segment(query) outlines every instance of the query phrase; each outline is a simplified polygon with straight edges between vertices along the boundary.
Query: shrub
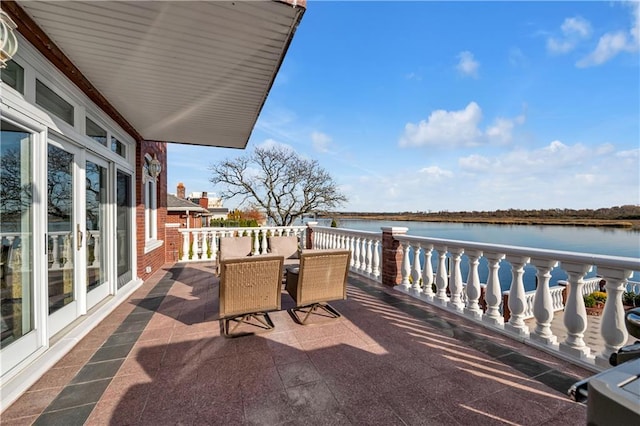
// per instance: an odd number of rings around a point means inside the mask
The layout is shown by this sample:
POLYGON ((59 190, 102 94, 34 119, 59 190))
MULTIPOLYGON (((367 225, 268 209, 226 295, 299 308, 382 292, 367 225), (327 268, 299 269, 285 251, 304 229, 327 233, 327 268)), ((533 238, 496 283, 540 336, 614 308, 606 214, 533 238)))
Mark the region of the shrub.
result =
POLYGON ((607 297, 607 293, 606 292, 598 291, 594 291, 592 294, 596 301, 602 302, 606 302, 607 297))
POLYGON ((596 307, 596 300, 592 293, 587 295, 583 296, 585 307, 590 308, 596 307))
POLYGON ((640 294, 637 294, 632 291, 633 292, 624 292, 622 298, 623 296, 623 304, 629 306, 640 307, 640 294))

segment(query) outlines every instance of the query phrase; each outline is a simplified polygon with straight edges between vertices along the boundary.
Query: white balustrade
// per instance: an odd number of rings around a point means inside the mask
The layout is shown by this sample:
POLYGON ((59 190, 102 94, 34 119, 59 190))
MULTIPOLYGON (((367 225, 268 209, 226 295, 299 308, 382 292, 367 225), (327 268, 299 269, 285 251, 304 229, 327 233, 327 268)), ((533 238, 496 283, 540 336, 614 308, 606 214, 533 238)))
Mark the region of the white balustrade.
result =
POLYGON ((523 339, 550 350, 558 351, 594 368, 608 366, 609 355, 628 343, 628 334, 624 325, 624 308, 622 304, 622 292, 640 291, 640 283, 627 280, 633 272, 640 273, 640 259, 577 253, 412 236, 404 234, 395 237, 403 249, 402 267, 404 279, 395 289, 414 295, 427 302, 436 304, 450 311, 481 322, 488 327, 507 331, 519 339, 523 339), (585 343, 584 334, 587 328, 587 319, 583 296, 594 291, 600 290, 601 283, 606 283, 605 289, 608 295, 601 321, 601 336, 604 348, 594 351, 585 343), (510 266, 511 279, 510 289, 503 293, 508 296, 509 321, 504 325, 503 294, 499 271, 501 267, 510 266), (463 252, 467 256, 469 264, 467 282, 462 282, 463 291, 460 300, 464 307, 461 313, 458 304, 460 259, 463 252), (555 313, 563 310, 562 319, 566 336, 563 342, 558 343, 558 336, 554 335, 550 325, 555 313), (527 264, 536 268, 537 286, 535 290, 524 292, 524 271, 527 264), (404 277, 411 275, 412 281, 417 267, 422 269, 422 291, 417 295, 414 286, 407 287, 404 277), (480 282, 478 276, 478 263, 481 258, 485 259, 489 268, 486 285, 480 282), (566 273, 567 279, 550 288, 553 268, 559 268, 566 273), (433 283, 432 248, 438 252, 435 276, 436 294, 429 294, 433 283), (423 256, 406 256, 409 246, 414 250, 418 247, 425 248, 423 256), (478 292, 484 286, 485 313, 479 308, 478 292), (584 278, 595 266, 598 276, 584 278), (525 320, 533 319, 536 323, 530 330, 525 320), (566 307, 563 301, 563 290, 566 290, 566 307), (503 260, 509 262, 501 266, 503 260))
POLYGON ((253 237, 252 252, 255 255, 268 253, 267 241, 268 235, 277 236, 297 236, 304 247, 306 226, 290 226, 288 227, 266 227, 222 228, 218 227, 192 228, 184 228, 178 229, 182 236, 181 252, 179 258, 179 262, 202 261, 215 261, 218 257, 219 240, 223 237, 240 236, 245 235, 253 237))

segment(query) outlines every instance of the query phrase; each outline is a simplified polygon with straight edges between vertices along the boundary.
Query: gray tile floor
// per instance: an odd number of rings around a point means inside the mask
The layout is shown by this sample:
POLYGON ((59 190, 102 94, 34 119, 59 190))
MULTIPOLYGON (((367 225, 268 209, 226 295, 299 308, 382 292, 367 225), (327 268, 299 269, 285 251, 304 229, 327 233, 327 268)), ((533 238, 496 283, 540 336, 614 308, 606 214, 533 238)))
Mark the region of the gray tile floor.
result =
POLYGON ((134 295, 105 320, 0 417, 2 425, 61 424, 65 425, 264 424, 429 424, 492 424, 555 425, 586 424, 586 406, 570 401, 565 392, 572 383, 592 373, 502 336, 495 336, 476 325, 388 289, 351 279, 347 300, 331 303, 344 315, 339 320, 316 316, 306 327, 296 324, 285 309, 294 303, 284 291, 282 297, 283 309, 270 315, 277 328, 271 332, 233 339, 223 338, 217 318, 217 281, 212 264, 194 264, 186 266, 169 266, 155 274, 134 295))

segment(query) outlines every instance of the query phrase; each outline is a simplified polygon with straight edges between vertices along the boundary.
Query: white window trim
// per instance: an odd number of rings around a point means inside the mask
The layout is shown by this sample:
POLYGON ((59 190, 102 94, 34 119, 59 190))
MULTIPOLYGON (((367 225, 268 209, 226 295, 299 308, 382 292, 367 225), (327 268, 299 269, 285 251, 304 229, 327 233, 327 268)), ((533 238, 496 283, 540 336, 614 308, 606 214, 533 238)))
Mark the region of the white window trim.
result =
POLYGON ((144 183, 143 188, 145 212, 145 223, 144 227, 145 231, 145 244, 144 253, 146 254, 162 246, 164 241, 158 239, 157 205, 157 181, 151 177, 145 167, 143 167, 143 177, 144 183))

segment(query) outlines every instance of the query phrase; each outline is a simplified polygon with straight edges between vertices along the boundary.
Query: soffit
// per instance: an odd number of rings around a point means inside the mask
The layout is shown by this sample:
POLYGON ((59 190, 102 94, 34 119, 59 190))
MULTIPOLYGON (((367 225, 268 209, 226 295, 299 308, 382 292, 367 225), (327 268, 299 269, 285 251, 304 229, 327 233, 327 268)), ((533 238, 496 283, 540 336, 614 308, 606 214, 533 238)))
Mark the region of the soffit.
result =
POLYGON ((19 4, 34 20, 89 81, 144 139, 213 146, 240 148, 245 147, 304 9, 280 1, 192 1, 26 1, 19 4))

